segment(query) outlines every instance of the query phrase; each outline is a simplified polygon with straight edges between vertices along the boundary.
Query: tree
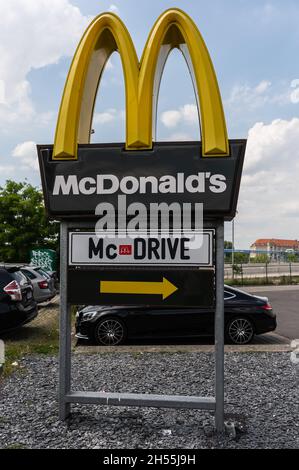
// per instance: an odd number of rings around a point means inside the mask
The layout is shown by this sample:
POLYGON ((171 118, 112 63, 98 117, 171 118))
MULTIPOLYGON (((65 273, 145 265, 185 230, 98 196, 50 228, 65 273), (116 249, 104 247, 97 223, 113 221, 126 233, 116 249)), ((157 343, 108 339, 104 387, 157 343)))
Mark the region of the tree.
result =
POLYGON ((0 262, 29 262, 30 250, 39 247, 50 248, 56 250, 58 249, 58 223, 47 219, 43 202, 43 196, 41 191, 33 186, 25 182, 18 183, 8 179, 4 187, 0 187, 0 262))
POLYGON ((234 260, 235 264, 245 264, 249 262, 249 254, 245 253, 235 252, 234 256, 234 260))
MULTIPOLYGON (((231 263, 232 261, 232 254, 230 253, 225 253, 225 263, 231 263)), ((228 241, 224 241, 224 249, 230 249, 230 251, 233 247, 232 242, 228 241)))
POLYGON ((265 264, 269 262, 269 258, 267 254, 259 254, 249 260, 253 263, 258 263, 265 264))

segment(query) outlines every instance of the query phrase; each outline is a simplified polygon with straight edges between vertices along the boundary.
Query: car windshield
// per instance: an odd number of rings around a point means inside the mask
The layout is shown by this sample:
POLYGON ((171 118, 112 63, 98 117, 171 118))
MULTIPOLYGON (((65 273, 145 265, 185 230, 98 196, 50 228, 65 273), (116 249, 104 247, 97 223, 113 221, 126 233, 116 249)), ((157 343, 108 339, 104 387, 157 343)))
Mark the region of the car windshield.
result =
POLYGON ((35 279, 36 277, 31 271, 27 270, 25 270, 25 269, 21 271, 30 279, 35 279))
POLYGON ((41 275, 47 278, 48 279, 50 279, 50 276, 44 269, 40 268, 36 268, 35 271, 36 271, 41 275))

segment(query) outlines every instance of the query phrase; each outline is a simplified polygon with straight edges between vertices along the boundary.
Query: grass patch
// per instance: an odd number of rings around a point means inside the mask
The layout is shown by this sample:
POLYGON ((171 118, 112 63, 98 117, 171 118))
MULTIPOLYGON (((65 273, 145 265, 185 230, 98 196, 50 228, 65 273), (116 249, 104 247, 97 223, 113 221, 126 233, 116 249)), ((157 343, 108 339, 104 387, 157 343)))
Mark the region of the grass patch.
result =
POLYGON ((27 449, 28 448, 25 444, 21 443, 12 443, 14 444, 10 444, 4 447, 4 449, 11 450, 23 449, 27 449))
POLYGON ((31 323, 12 332, 8 333, 2 337, 5 343, 5 362, 2 377, 6 377, 13 372, 22 371, 22 368, 12 364, 17 363, 25 356, 30 354, 51 355, 58 355, 59 345, 58 312, 57 310, 45 315, 42 310, 37 318, 31 323))
POLYGON ((32 353, 44 355, 53 355, 57 354, 59 349, 58 344, 37 344, 32 346, 31 351, 32 353))
POLYGON ((17 344, 8 342, 6 344, 6 354, 5 359, 6 359, 3 370, 3 377, 7 377, 9 375, 13 372, 18 371, 23 371, 17 366, 13 365, 14 363, 18 363, 23 357, 30 354, 53 355, 58 354, 59 347, 58 342, 48 341, 43 343, 36 340, 30 340, 26 341, 23 341, 17 344))
POLYGON ((266 277, 260 278, 248 278, 244 277, 243 279, 239 278, 229 279, 225 279, 225 284, 232 286, 267 286, 271 285, 275 286, 286 285, 295 285, 299 284, 299 276, 292 276, 292 280, 289 276, 283 275, 285 276, 274 277, 270 277, 267 279, 266 277))
POLYGON ((138 360, 143 358, 144 353, 143 352, 133 351, 131 354, 134 360, 138 360))

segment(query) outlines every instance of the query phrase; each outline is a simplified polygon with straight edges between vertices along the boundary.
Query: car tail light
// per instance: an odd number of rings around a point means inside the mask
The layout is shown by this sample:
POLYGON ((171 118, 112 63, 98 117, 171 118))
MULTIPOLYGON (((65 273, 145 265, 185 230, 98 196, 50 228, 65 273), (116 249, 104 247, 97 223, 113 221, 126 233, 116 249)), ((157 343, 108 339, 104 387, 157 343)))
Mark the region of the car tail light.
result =
POLYGON ((262 306, 261 307, 262 309, 267 311, 272 310, 272 307, 270 303, 268 302, 262 306))
POLYGON ((48 287, 48 282, 45 280, 38 282, 39 288, 42 289, 47 289, 48 287))
POLYGON ((21 289, 18 283, 15 280, 11 282, 8 285, 3 288, 4 292, 10 296, 12 301, 21 301, 22 299, 22 294, 21 289))

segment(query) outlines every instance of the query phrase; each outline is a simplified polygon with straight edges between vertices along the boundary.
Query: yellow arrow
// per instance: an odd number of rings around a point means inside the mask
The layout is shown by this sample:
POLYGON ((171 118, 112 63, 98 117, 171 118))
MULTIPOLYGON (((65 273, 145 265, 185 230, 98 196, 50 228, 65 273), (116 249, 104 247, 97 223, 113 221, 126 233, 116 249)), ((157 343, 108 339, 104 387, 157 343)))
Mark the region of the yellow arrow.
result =
POLYGON ((176 286, 163 277, 163 282, 153 282, 131 281, 100 281, 100 292, 103 294, 123 294, 162 295, 163 299, 164 300, 178 290, 176 286))

